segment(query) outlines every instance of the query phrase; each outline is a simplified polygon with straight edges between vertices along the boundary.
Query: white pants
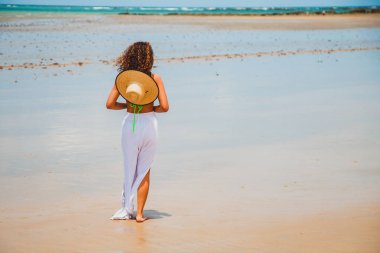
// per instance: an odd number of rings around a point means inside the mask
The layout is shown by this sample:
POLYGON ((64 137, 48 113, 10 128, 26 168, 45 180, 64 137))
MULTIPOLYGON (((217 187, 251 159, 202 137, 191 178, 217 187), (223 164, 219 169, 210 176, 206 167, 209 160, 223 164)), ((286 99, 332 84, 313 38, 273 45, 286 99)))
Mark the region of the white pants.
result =
POLYGON ((158 135, 157 134, 157 119, 154 111, 152 112, 135 114, 135 126, 134 133, 132 128, 134 113, 127 113, 122 122, 122 129, 121 140, 124 162, 124 181, 122 193, 122 207, 110 219, 129 219, 133 218, 134 204, 138 188, 145 176, 148 172, 153 162, 155 154, 158 135))

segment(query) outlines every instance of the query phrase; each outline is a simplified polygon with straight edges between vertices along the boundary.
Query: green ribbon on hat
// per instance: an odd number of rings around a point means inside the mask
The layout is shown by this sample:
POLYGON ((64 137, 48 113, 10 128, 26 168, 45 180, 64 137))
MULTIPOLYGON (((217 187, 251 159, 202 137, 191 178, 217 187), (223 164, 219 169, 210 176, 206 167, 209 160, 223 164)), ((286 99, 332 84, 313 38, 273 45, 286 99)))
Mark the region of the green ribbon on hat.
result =
POLYGON ((132 113, 134 113, 132 125, 132 130, 134 133, 136 122, 136 108, 138 108, 137 114, 139 115, 139 114, 143 107, 142 105, 138 105, 131 103, 130 102, 130 106, 134 108, 134 112, 132 113))

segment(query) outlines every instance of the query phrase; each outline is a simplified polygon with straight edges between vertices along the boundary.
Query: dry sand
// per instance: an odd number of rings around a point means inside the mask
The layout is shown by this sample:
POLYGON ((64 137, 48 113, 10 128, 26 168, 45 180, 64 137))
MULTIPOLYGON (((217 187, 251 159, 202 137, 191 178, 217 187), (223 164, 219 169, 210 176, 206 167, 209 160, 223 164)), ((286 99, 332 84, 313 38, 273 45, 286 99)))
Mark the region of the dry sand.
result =
POLYGON ((144 224, 138 224, 133 221, 112 221, 105 219, 109 214, 109 209, 104 208, 101 202, 97 204, 85 202, 86 208, 72 212, 58 212, 47 217, 31 217, 27 214, 21 217, 1 221, 1 252, 8 252, 229 252, 237 250, 244 252, 276 252, 280 253, 315 252, 359 252, 378 253, 380 246, 380 205, 361 206, 315 214, 310 216, 290 219, 285 217, 280 217, 258 220, 253 217, 239 218, 239 211, 233 216, 220 221, 208 222, 214 219, 215 213, 205 214, 197 220, 186 217, 179 218, 157 215, 156 211, 147 209, 146 214, 152 217, 164 217, 150 220, 144 224))

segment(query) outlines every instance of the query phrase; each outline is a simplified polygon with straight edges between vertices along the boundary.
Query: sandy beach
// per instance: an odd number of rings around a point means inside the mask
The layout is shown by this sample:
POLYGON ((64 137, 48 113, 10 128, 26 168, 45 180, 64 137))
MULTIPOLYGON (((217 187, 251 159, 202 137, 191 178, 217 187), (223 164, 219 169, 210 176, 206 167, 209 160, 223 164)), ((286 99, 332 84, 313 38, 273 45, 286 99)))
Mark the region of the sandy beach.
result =
POLYGON ((291 253, 318 252, 336 253, 357 252, 380 252, 380 138, 380 79, 378 73, 380 62, 380 14, 365 14, 313 16, 143 16, 85 14, 7 13, 0 15, 0 73, 1 77, 0 98, 0 252, 239 252, 291 253), (141 224, 131 221, 115 221, 108 219, 120 206, 123 175, 120 135, 121 122, 126 112, 106 110, 105 103, 117 73, 114 60, 130 43, 139 40, 147 40, 152 43, 156 59, 153 71, 159 73, 165 83, 171 110, 166 114, 157 114, 159 126, 159 150, 151 171, 151 185, 145 212, 151 219, 141 224))

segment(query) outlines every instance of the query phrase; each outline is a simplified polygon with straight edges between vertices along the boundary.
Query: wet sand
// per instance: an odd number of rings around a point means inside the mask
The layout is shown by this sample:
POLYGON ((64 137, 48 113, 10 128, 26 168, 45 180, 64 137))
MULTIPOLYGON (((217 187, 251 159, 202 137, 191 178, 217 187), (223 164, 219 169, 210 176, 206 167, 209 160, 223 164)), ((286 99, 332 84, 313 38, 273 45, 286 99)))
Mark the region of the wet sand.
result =
POLYGON ((296 16, 272 17, 152 17, 101 15, 70 15, 35 14, 16 16, 1 16, 1 64, 0 185, 0 252, 255 252, 378 252, 380 248, 380 187, 379 130, 380 96, 378 70, 380 62, 380 42, 379 15, 296 16), (139 39, 152 41, 157 61, 153 71, 160 74, 165 82, 170 104, 169 114, 158 114, 160 139, 159 150, 151 172, 151 186, 145 212, 152 219, 142 224, 131 221, 108 220, 119 207, 123 174, 120 144, 120 124, 125 112, 105 110, 105 102, 117 72, 112 60, 131 42, 139 39))
MULTIPOLYGON (((361 48, 339 49, 332 49, 322 50, 318 49, 312 50, 306 50, 286 51, 282 50, 278 51, 263 52, 249 53, 227 54, 217 54, 198 56, 176 57, 156 59, 158 62, 163 61, 170 62, 174 61, 174 62, 178 61, 183 62, 191 60, 204 60, 208 61, 213 60, 237 58, 257 57, 274 56, 282 56, 304 54, 329 54, 343 52, 370 51, 380 50, 380 46, 375 48, 361 48)), ((94 64, 94 62, 80 62, 62 63, 41 64, 25 63, 22 65, 18 65, 0 66, 0 69, 6 69, 10 70, 20 68, 36 68, 40 67, 45 69, 49 67, 60 67, 77 66, 81 66, 85 64, 94 64)), ((99 63, 106 64, 115 64, 115 60, 100 60, 99 63)))

